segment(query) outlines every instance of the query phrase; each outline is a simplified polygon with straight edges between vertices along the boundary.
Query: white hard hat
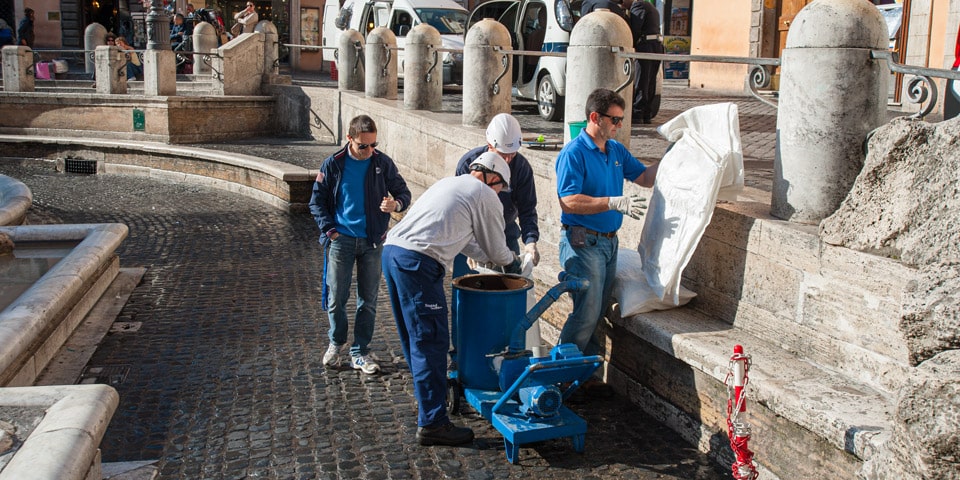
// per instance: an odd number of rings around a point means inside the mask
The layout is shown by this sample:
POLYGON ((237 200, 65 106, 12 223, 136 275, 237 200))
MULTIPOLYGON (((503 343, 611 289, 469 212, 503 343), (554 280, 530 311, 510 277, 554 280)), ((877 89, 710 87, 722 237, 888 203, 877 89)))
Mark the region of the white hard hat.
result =
POLYGON ((489 145, 493 146, 496 150, 502 153, 510 154, 518 151, 521 145, 522 136, 520 124, 511 114, 501 113, 492 118, 488 126, 486 132, 486 139, 489 145))
POLYGON ((484 152, 470 164, 470 170, 476 170, 492 172, 499 174, 507 185, 503 190, 507 190, 510 183, 510 170, 506 161, 497 154, 493 152, 484 152))

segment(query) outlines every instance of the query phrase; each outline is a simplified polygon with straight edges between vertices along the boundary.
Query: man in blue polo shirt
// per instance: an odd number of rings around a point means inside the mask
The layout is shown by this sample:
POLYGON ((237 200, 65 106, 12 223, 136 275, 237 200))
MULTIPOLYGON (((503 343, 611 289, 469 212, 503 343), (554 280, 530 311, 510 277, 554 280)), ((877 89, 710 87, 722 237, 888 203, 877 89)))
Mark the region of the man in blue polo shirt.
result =
POLYGON ((562 149, 556 161, 557 191, 560 204, 562 229, 559 242, 560 260, 564 270, 574 276, 589 280, 589 289, 572 293, 573 309, 560 333, 559 343, 573 343, 585 352, 605 307, 609 302, 616 269, 618 250, 617 231, 621 225, 625 214, 636 219, 642 218, 646 200, 636 195, 623 196, 624 179, 648 188, 653 186, 658 164, 646 167, 631 154, 626 147, 614 139, 618 131, 623 125, 625 102, 617 93, 607 89, 597 89, 588 96, 586 103, 587 125, 580 134, 562 149))

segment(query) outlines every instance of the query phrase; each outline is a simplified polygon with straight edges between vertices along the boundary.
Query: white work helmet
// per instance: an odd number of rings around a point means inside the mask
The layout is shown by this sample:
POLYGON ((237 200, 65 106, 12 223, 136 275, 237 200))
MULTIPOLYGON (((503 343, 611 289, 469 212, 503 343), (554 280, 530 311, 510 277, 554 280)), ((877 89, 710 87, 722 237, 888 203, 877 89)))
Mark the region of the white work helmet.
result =
POLYGON ((494 173, 499 174, 507 185, 505 185, 503 191, 509 190, 509 186, 511 177, 509 167, 505 160, 497 154, 493 152, 485 152, 471 163, 469 167, 471 171, 481 171, 487 173, 494 173))
POLYGON ((490 122, 486 131, 486 139, 488 143, 501 153, 510 154, 517 152, 521 145, 522 136, 520 124, 511 114, 502 113, 495 116, 490 122))

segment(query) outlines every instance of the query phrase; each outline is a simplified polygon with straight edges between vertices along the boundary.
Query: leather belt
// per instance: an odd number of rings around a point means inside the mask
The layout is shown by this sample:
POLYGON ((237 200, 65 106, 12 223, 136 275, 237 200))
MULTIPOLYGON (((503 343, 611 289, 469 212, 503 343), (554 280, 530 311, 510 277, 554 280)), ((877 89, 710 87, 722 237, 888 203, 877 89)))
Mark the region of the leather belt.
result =
MULTIPOLYGON (((607 238, 612 238, 617 235, 617 231, 614 231, 605 233, 599 232, 589 229, 584 229, 587 234, 599 236, 607 238)), ((561 226, 562 230, 567 230, 571 228, 569 225, 563 224, 561 226)))

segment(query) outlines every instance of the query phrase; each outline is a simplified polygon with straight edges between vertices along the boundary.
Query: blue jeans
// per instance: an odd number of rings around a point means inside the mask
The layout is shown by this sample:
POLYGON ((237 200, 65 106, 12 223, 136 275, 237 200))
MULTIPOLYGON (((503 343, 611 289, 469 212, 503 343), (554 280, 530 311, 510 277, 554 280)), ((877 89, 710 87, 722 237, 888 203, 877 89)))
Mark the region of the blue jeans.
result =
POLYGON ((381 262, 382 244, 373 245, 364 238, 356 238, 341 234, 331 242, 326 254, 327 270, 325 278, 328 289, 328 314, 330 325, 329 336, 330 342, 339 346, 346 344, 348 335, 347 302, 349 298, 354 264, 357 268, 357 304, 354 331, 354 341, 350 349, 351 356, 365 355, 369 353, 369 344, 373 336, 381 271, 381 262))
MULTIPOLYGON (((569 274, 590 281, 590 286, 586 291, 572 292, 573 308, 562 329, 559 338, 559 343, 572 343, 577 345, 582 352, 588 353, 587 347, 612 293, 613 282, 615 277, 618 252, 618 237, 608 238, 592 234, 586 234, 586 246, 577 248, 571 247, 569 239, 570 229, 561 230, 559 246, 560 260, 564 270, 569 274)), ((592 348, 590 354, 597 350, 592 348)))
POLYGON ((412 373, 415 397, 418 403, 418 427, 440 426, 449 422, 446 408, 447 380, 446 374, 447 358, 450 342, 447 314, 448 310, 444 287, 445 269, 443 265, 428 256, 391 245, 383 248, 383 271, 404 356, 412 373))

